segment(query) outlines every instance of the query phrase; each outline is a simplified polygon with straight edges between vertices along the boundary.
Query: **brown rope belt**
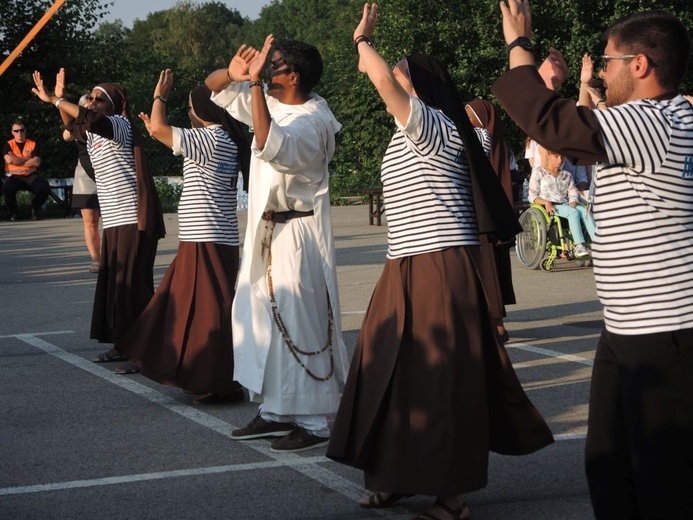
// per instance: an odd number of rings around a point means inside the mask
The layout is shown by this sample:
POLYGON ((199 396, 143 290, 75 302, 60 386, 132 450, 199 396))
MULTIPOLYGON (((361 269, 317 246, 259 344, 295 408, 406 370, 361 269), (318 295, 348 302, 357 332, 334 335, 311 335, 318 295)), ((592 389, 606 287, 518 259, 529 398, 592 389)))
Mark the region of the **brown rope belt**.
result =
POLYGON ((262 255, 266 249, 268 262, 266 276, 273 318, 276 325, 281 334, 285 344, 296 361, 311 378, 318 381, 327 381, 334 375, 334 357, 332 339, 334 316, 328 289, 326 290, 327 296, 328 323, 327 330, 327 342, 322 348, 316 351, 305 351, 300 349, 292 340, 279 312, 273 288, 271 243, 276 223, 282 223, 294 218, 299 218, 313 215, 313 211, 303 212, 298 211, 276 212, 268 211, 263 214, 262 219, 272 223, 266 226, 265 237, 262 242, 262 255), (328 350, 330 361, 330 369, 328 374, 323 377, 314 374, 299 357, 299 354, 306 356, 315 356, 328 350))
POLYGON ((311 216, 315 214, 313 210, 303 212, 303 211, 290 210, 288 211, 280 212, 270 211, 272 210, 263 212, 262 219, 264 220, 277 223, 284 223, 289 220, 297 218, 301 218, 311 216))

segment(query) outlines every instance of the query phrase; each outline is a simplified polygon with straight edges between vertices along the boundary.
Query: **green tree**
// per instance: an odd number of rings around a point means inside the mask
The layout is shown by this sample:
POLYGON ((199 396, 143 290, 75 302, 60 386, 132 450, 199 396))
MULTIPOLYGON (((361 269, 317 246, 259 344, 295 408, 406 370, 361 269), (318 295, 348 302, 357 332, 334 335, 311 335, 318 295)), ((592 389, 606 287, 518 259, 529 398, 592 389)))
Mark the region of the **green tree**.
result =
MULTIPOLYGON (((149 14, 145 20, 136 20, 131 30, 119 32, 112 27, 103 32, 99 30, 100 45, 104 49, 117 45, 120 50, 118 72, 121 77, 120 82, 127 88, 134 116, 140 112, 150 112, 153 90, 161 70, 169 68, 174 72, 176 79, 175 88, 167 107, 167 117, 171 125, 186 127, 190 125, 188 115, 188 94, 191 89, 203 82, 205 77, 213 70, 227 65, 231 55, 229 42, 247 21, 234 9, 230 9, 218 2, 199 4, 184 0, 171 9, 149 14)), ((145 137, 144 144, 152 171, 156 175, 178 176, 182 171, 182 161, 180 157, 173 156, 169 149, 145 137)), ((135 122, 139 131, 147 137, 142 123, 137 118, 135 122)))

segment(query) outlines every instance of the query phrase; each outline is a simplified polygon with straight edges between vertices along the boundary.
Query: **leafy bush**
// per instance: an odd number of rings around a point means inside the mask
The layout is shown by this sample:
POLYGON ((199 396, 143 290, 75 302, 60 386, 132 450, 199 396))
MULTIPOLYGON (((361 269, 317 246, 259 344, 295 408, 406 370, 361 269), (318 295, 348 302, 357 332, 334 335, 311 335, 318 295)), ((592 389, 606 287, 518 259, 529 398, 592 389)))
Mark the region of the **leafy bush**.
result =
POLYGON ((178 203, 184 186, 181 184, 168 183, 166 179, 156 178, 155 183, 162 207, 162 210, 166 213, 177 212, 178 203))

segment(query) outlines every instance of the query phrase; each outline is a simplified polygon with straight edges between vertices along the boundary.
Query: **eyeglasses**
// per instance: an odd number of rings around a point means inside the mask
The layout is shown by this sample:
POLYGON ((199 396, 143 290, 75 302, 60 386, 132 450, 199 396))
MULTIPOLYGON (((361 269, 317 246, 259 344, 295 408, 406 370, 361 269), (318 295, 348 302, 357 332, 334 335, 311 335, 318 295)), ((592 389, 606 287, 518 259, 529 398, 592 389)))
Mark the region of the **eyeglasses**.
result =
POLYGON ((88 96, 87 99, 87 101, 91 102, 100 103, 105 103, 109 102, 106 98, 95 96, 97 97, 92 96, 88 96))
POLYGON ((24 133, 26 131, 25 128, 21 128, 23 129, 12 129, 12 132, 15 133, 24 133))
POLYGON ((600 57, 600 66, 601 70, 606 71, 608 67, 609 60, 631 60, 637 57, 639 55, 604 55, 600 57))

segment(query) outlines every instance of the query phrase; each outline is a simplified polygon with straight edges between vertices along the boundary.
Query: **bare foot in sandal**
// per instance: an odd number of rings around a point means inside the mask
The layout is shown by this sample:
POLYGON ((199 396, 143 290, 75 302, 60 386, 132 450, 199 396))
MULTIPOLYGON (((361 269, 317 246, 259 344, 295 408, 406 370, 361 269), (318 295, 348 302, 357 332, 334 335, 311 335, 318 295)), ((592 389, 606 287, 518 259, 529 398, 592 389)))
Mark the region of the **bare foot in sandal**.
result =
POLYGON ((375 492, 375 493, 358 501, 358 503, 361 507, 368 508, 384 508, 392 506, 396 502, 404 498, 410 497, 411 495, 400 493, 393 493, 375 492))
POLYGON ((124 375, 136 374, 140 372, 139 367, 131 362, 127 362, 114 370, 115 374, 124 375))
POLYGON ((128 357, 123 355, 121 352, 114 348, 111 349, 98 355, 96 358, 92 359, 93 362, 98 363, 120 362, 128 360, 128 357))
POLYGON ((470 510, 466 503, 463 499, 462 495, 451 495, 453 496, 438 497, 433 507, 416 516, 413 520, 467 520, 471 519, 470 510))

